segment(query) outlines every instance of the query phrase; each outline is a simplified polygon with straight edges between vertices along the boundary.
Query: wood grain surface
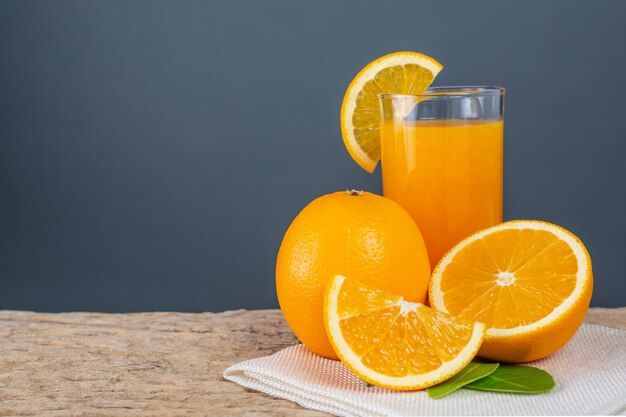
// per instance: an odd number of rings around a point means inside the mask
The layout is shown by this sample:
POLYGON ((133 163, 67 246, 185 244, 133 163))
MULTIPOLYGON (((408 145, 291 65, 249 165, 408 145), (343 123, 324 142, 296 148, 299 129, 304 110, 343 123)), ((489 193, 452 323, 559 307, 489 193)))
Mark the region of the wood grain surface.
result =
MULTIPOLYGON (((324 416, 328 414, 304 409, 294 403, 247 390, 222 378, 222 373, 229 365, 247 359, 270 354, 297 342, 278 310, 240 311, 218 313, 141 313, 125 314, 69 313, 54 314, 12 311, 0 311, 0 416, 229 416, 324 416)), ((586 322, 626 329, 626 308, 612 309, 593 308, 588 315, 586 322)))

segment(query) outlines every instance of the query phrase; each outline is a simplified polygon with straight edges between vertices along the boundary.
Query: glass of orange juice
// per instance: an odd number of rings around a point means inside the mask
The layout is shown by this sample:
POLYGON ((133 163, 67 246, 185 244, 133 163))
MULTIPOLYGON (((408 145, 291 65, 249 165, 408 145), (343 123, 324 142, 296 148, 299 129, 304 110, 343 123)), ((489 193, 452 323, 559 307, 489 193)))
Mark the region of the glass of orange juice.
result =
POLYGON ((504 89, 500 87, 469 86, 465 87, 433 87, 421 95, 380 94, 379 99, 381 118, 381 146, 383 193, 406 209, 416 222, 424 238, 433 268, 446 252, 462 239, 475 232, 502 222, 503 129, 504 89))

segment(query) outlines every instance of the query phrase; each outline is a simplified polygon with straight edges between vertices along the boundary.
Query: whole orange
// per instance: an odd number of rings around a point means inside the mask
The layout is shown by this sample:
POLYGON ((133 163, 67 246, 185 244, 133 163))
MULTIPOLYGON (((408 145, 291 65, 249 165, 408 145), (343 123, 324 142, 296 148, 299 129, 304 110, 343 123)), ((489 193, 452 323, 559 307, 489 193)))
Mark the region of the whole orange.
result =
POLYGON ((337 357, 327 337, 323 319, 323 296, 328 281, 337 274, 353 277, 367 285, 399 295, 412 302, 425 302, 430 274, 429 258, 420 231, 407 212, 393 201, 371 193, 352 190, 332 193, 315 199, 299 213, 287 230, 278 253, 276 271, 276 284, 279 303, 286 320, 299 340, 315 353, 333 360, 337 357))

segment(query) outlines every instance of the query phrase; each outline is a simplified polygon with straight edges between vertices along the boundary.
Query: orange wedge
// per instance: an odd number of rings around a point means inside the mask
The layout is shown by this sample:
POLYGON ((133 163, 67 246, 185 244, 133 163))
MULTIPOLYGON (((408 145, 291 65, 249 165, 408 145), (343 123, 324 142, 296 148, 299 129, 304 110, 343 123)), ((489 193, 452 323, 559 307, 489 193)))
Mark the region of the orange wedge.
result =
POLYGON ((324 320, 329 339, 337 355, 347 367, 359 377, 371 384, 397 390, 415 390, 430 387, 449 378, 462 370, 476 354, 485 336, 485 328, 483 324, 453 317, 420 304, 405 301, 402 297, 366 286, 355 280, 336 275, 328 284, 324 301, 324 320))
POLYGON ((340 117, 343 141, 352 158, 365 170, 372 173, 380 159, 379 119, 379 112, 378 93, 417 94, 423 93, 444 66, 429 56, 416 52, 396 52, 379 58, 369 64, 360 71, 348 87, 343 100, 340 117))
POLYGON ((439 310, 468 320, 479 321, 487 325, 489 331, 478 355, 499 361, 526 362, 542 358, 558 350, 573 336, 583 321, 589 306, 593 283, 591 260, 582 242, 570 232, 556 225, 540 221, 510 221, 479 232, 465 239, 448 252, 435 268, 429 287, 429 299, 432 306, 439 310))

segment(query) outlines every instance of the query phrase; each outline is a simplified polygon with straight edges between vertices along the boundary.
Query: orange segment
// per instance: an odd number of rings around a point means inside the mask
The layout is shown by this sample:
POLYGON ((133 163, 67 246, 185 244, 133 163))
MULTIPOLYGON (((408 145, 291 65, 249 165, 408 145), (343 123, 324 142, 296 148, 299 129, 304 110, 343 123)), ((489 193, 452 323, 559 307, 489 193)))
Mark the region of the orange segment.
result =
POLYGON ((440 310, 470 320, 480 321, 488 325, 487 337, 480 354, 494 359, 519 362, 539 359, 557 350, 571 338, 580 325, 588 308, 593 283, 590 258, 582 242, 575 236, 561 227, 541 221, 512 221, 482 231, 462 241, 443 257, 433 273, 429 291, 431 305, 440 310))
POLYGON ((344 291, 339 294, 338 307, 338 314, 343 318, 354 315, 379 311, 393 306, 397 306, 398 302, 402 300, 402 296, 392 295, 387 292, 362 286, 353 281, 346 282, 344 291), (353 298, 354 293, 359 295, 353 298))
POLYGON ((324 301, 325 325, 331 344, 344 364, 361 378, 372 384, 393 389, 407 390, 422 389, 436 384, 452 376, 464 368, 476 354, 484 337, 485 328, 482 324, 456 318, 418 303, 407 302, 401 297, 369 287, 357 281, 337 275, 329 282, 324 301))
POLYGON ((364 169, 369 172, 373 172, 380 158, 379 113, 378 94, 383 93, 412 94, 420 94, 424 92, 443 67, 434 59, 421 53, 404 51, 386 55, 377 59, 369 64, 358 73, 349 86, 345 94, 342 105, 340 118, 343 139, 346 147, 353 159, 364 169))

